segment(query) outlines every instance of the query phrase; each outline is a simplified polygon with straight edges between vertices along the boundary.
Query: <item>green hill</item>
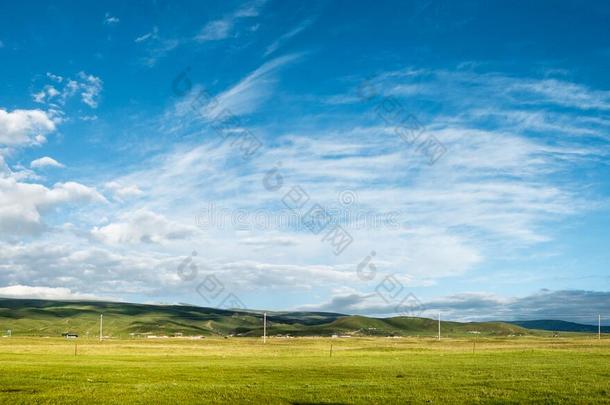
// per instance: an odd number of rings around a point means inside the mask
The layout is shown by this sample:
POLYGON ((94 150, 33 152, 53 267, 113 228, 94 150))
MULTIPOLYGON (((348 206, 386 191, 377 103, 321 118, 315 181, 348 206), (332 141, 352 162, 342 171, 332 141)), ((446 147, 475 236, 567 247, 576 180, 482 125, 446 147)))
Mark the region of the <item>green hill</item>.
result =
MULTIPOLYGON (((225 310, 184 305, 156 305, 87 301, 62 301, 7 299, 0 299, 0 334, 10 330, 13 336, 59 336, 67 332, 76 333, 83 337, 96 337, 99 333, 99 317, 103 314, 105 336, 118 337, 157 335, 171 336, 178 333, 187 336, 229 336, 262 336, 262 311, 225 310)), ((268 312, 268 335, 315 336, 347 335, 354 336, 435 336, 438 328, 437 320, 409 317, 375 318, 320 312, 268 312)), ((518 325, 499 322, 479 322, 475 323, 441 322, 442 335, 459 336, 477 334, 491 336, 525 335, 535 333, 518 325)))

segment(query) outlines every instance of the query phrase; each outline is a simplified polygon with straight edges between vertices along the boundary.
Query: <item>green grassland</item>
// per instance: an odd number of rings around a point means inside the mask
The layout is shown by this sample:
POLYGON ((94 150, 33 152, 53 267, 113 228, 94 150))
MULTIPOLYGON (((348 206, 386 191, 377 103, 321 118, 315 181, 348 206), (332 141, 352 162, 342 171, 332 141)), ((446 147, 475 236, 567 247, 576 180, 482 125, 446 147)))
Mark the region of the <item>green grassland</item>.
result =
POLYGON ((10 329, 12 337, 0 337, 0 403, 14 404, 47 403, 273 403, 312 404, 365 403, 586 403, 610 403, 610 338, 598 339, 591 333, 563 333, 552 339, 552 332, 529 329, 505 322, 441 322, 443 339, 436 341, 437 320, 410 317, 376 318, 317 312, 268 312, 268 332, 272 338, 262 344, 262 314, 256 311, 211 309, 184 305, 165 306, 118 303, 0 299, 0 336, 10 329), (104 314, 104 341, 98 341, 99 315, 104 314), (79 338, 71 341, 60 337, 65 332, 77 333, 79 338))
POLYGON ((0 338, 0 403, 15 404, 46 403, 270 403, 316 404, 359 403, 537 403, 610 403, 610 339, 599 340, 589 336, 550 338, 528 337, 477 337, 445 339, 364 337, 355 338, 271 338, 264 345, 260 338, 151 339, 107 340, 100 343, 94 339, 29 338, 23 337, 0 338))

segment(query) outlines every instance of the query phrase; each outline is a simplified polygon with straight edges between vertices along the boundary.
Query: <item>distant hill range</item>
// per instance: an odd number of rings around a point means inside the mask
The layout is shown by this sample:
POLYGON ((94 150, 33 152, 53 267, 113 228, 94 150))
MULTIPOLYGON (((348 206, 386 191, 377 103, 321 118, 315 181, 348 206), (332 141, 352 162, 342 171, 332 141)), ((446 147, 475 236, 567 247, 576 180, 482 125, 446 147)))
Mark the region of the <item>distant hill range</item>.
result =
MULTIPOLYGON (((153 305, 90 301, 60 301, 0 298, 0 336, 10 329, 13 336, 60 336, 65 333, 73 333, 83 337, 96 337, 99 333, 99 316, 103 313, 104 335, 109 337, 184 336, 263 336, 262 311, 228 310, 182 305, 153 305)), ((437 336, 438 321, 425 318, 403 317, 377 318, 322 312, 267 312, 267 332, 269 336, 437 336)), ((532 329, 559 331, 595 332, 592 326, 556 321, 491 322, 471 322, 467 323, 443 321, 441 325, 442 336, 501 336, 549 334, 532 329), (564 325, 573 325, 568 329, 557 327, 564 325)))
MULTIPOLYGON (((510 323, 529 329, 533 329, 553 331, 575 332, 594 333, 598 332, 598 325, 590 325, 570 322, 559 320, 526 320, 524 321, 511 321, 510 323)), ((610 326, 601 326, 601 333, 610 333, 610 326)))

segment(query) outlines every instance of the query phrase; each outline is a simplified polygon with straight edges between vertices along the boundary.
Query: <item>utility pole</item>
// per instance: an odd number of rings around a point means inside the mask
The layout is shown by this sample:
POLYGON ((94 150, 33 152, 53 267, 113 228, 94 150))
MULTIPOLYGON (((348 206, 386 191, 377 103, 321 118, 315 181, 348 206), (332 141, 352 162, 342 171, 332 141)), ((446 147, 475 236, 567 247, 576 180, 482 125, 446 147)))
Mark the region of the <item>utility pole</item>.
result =
POLYGON ((103 314, 100 314, 100 330, 99 341, 101 342, 103 338, 103 314))
POLYGON ((263 339, 263 343, 266 343, 266 331, 267 315, 265 311, 263 318, 264 322, 264 330, 263 339))
POLYGON ((439 311, 438 318, 438 333, 437 340, 439 340, 440 342, 441 336, 441 315, 439 311))
POLYGON ((601 314, 598 314, 598 339, 601 340, 601 314))

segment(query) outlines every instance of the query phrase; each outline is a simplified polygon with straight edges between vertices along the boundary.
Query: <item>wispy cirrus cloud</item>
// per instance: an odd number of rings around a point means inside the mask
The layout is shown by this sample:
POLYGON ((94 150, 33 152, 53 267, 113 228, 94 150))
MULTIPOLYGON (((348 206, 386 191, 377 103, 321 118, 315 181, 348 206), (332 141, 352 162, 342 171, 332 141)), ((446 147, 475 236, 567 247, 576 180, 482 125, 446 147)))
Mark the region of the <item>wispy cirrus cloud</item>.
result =
POLYGON ((568 81, 564 78, 533 78, 512 76, 494 72, 482 73, 466 69, 452 71, 448 70, 418 69, 411 68, 398 71, 386 72, 375 77, 370 84, 376 86, 387 94, 403 97, 418 96, 422 98, 434 97, 443 92, 443 100, 464 107, 481 106, 481 101, 486 99, 488 106, 496 106, 507 103, 524 107, 542 108, 546 105, 554 105, 584 110, 610 110, 610 91, 593 89, 585 85, 568 81))
POLYGON ((156 39, 158 38, 158 34, 159 30, 157 26, 154 26, 152 30, 152 31, 137 37, 134 40, 135 43, 139 43, 147 41, 147 40, 156 39))
POLYGON ((194 38, 197 42, 203 43, 201 42, 217 41, 225 39, 229 37, 233 34, 236 25, 240 19, 255 17, 259 15, 261 9, 265 4, 267 0, 256 0, 248 3, 222 18, 223 19, 214 20, 207 23, 194 38))
POLYGON ((218 20, 209 22, 195 37, 195 40, 201 42, 221 40, 227 38, 230 34, 233 27, 233 23, 230 19, 228 20, 218 20))
POLYGON ((225 109, 236 115, 240 115, 252 113, 272 95, 273 88, 277 81, 276 74, 279 69, 292 63, 298 60, 302 56, 299 54, 291 54, 273 59, 265 63, 244 78, 234 86, 216 96, 213 103, 204 109, 204 115, 210 118, 214 117, 221 113, 225 109))
POLYGON ((265 51, 264 56, 268 56, 275 52, 279 49, 292 38, 296 36, 310 26, 314 21, 314 19, 307 19, 296 26, 296 27, 282 35, 268 46, 265 51))
POLYGON ((159 61, 175 50, 186 45, 199 46, 204 43, 213 42, 224 40, 233 36, 238 36, 237 32, 239 23, 242 20, 257 17, 267 1, 265 0, 255 0, 245 4, 232 12, 219 19, 212 20, 205 24, 195 35, 183 36, 172 36, 162 35, 159 28, 156 26, 149 32, 135 38, 134 42, 143 46, 146 51, 146 56, 141 59, 142 63, 150 68, 154 67, 159 61))

